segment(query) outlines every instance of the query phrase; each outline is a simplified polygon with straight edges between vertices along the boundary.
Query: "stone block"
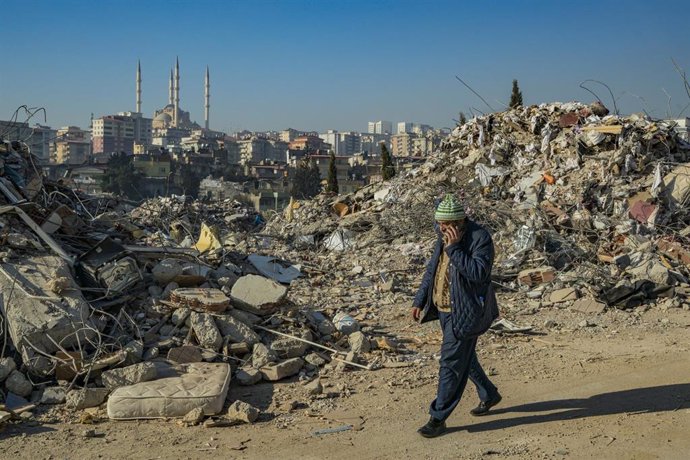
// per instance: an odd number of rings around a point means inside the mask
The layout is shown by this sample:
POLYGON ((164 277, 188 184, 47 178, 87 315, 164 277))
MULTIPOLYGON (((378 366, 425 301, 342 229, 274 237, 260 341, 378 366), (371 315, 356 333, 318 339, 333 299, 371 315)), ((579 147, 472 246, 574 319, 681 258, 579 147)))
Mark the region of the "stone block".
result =
POLYGON ((262 343, 258 343, 254 345, 252 355, 252 366, 257 369, 262 367, 277 360, 276 354, 262 343))
POLYGON ((0 360, 0 382, 3 382, 16 368, 16 364, 12 358, 6 357, 1 359, 0 360))
POLYGON ((203 357, 200 351, 197 347, 193 346, 183 346, 179 347, 172 348, 168 351, 167 358, 170 361, 180 364, 189 363, 202 362, 203 357))
POLYGON ((237 371, 235 376, 240 385, 246 386, 250 386, 255 384, 262 380, 262 374, 257 369, 251 368, 241 368, 237 370, 237 371))
POLYGON ((238 307, 258 315, 267 315, 273 313, 277 307, 285 301, 287 293, 286 287, 270 279, 255 275, 247 275, 240 278, 233 286, 231 292, 231 297, 238 307))
POLYGON ((241 421, 247 423, 252 423, 257 420, 260 414, 259 409, 245 402, 237 400, 230 405, 228 409, 227 416, 230 420, 235 421, 241 421))
POLYGON ((13 393, 19 396, 24 397, 28 397, 31 393, 33 389, 33 386, 26 376, 17 370, 13 370, 9 375, 5 381, 5 385, 8 390, 13 393))
POLYGON ((196 336, 200 346, 217 352, 223 344, 223 339, 214 320, 213 316, 207 313, 191 312, 190 316, 191 326, 196 336))
POLYGON ((550 297, 550 301, 553 303, 559 303, 569 301, 577 300, 579 296, 577 290, 574 288, 565 288, 559 289, 551 292, 550 297))
POLYGON ((234 343, 240 343, 244 342, 250 345, 250 346, 260 342, 260 337, 248 326, 245 323, 230 315, 219 315, 214 318, 222 336, 227 338, 234 343))
POLYGON ((63 404, 66 400, 66 393, 64 388, 60 387, 48 387, 43 390, 40 400, 40 404, 63 404))
POLYGON ((0 292, 5 293, 0 299, 0 308, 5 314, 9 334, 16 349, 21 353, 22 359, 30 372, 39 375, 48 375, 54 368, 53 363, 41 354, 53 355, 63 347, 68 349, 95 337, 97 328, 90 318, 90 308, 80 291, 75 289, 66 290, 58 297, 47 288, 51 280, 60 277, 73 278, 66 262, 57 256, 46 255, 31 257, 11 264, 3 263, 2 268, 13 277, 0 276, 0 292), (37 297, 22 295, 19 286, 37 297), (15 294, 10 297, 6 294, 13 290, 15 294), (41 352, 37 353, 34 347, 41 352))
POLYGON ((590 314, 598 314, 603 312, 606 308, 606 304, 598 301, 592 298, 581 298, 576 300, 570 308, 575 311, 590 314))
POLYGON ((297 374, 305 363, 301 358, 292 358, 287 360, 286 360, 279 363, 265 366, 260 369, 264 379, 270 381, 278 381, 297 374))
POLYGON ((104 385, 109 391, 123 386, 127 386, 142 382, 153 380, 157 378, 157 370, 155 364, 150 362, 145 362, 121 368, 104 371, 101 377, 104 385))
POLYGON ((352 333, 348 336, 348 341, 351 349, 355 354, 368 353, 370 350, 370 343, 367 337, 361 332, 357 331, 352 333))

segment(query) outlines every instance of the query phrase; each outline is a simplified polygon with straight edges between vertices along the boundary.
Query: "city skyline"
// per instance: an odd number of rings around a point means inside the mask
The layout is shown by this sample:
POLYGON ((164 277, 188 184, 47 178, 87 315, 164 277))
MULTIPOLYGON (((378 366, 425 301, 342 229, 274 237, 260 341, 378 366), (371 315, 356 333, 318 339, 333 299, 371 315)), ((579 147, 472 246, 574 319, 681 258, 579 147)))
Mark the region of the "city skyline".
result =
MULTIPOLYGON (((182 86, 180 107, 190 112, 192 121, 205 124, 205 77, 208 64, 213 75, 209 128, 230 133, 241 130, 264 131, 292 128, 324 132, 329 129, 366 132, 369 120, 426 123, 439 128, 452 126, 460 111, 493 111, 454 77, 458 75, 498 111, 508 102, 512 78, 518 78, 526 104, 574 100, 590 102, 595 98, 578 84, 591 78, 609 84, 621 113, 646 111, 656 118, 677 115, 689 101, 671 59, 687 70, 690 42, 684 38, 682 15, 668 15, 668 10, 682 9, 683 2, 667 2, 667 10, 640 2, 626 2, 625 10, 616 2, 582 2, 575 10, 544 2, 493 2, 491 7, 442 1, 315 2, 311 1, 279 2, 122 2, 111 5, 92 5, 83 1, 35 2, 6 1, 4 11, 14 19, 9 26, 17 40, 3 40, 0 50, 14 62, 0 72, 0 119, 8 119, 20 104, 47 109, 47 126, 87 126, 92 112, 95 117, 136 109, 136 63, 141 62, 142 113, 147 117, 166 105, 170 69, 179 55, 182 86), (22 29, 42 32, 22 34, 22 29)), ((595 82, 588 87, 613 111, 608 90, 595 82)), ((44 124, 43 117, 30 120, 44 124)))

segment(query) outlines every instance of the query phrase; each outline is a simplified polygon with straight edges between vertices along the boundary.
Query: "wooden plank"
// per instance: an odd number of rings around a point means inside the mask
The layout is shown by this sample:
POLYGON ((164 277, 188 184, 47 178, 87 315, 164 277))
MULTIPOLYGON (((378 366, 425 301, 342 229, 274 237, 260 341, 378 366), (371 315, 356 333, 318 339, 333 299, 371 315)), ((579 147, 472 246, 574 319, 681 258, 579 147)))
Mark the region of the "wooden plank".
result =
POLYGON ((582 131, 594 131, 606 134, 620 134, 623 129, 623 125, 602 125, 600 126, 589 126, 581 127, 582 131))

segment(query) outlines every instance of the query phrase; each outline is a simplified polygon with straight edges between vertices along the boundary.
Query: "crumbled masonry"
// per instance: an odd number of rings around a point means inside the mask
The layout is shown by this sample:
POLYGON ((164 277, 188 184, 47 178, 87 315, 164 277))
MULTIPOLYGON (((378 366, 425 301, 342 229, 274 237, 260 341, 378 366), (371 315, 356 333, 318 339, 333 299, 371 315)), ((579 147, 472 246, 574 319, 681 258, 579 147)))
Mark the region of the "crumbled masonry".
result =
MULTIPOLYGON (((346 373, 409 366, 421 358, 414 350, 415 337, 399 337, 384 328, 393 319, 407 314, 436 236, 433 228, 434 202, 451 192, 463 203, 468 216, 490 228, 496 249, 493 277, 504 317, 493 327, 496 334, 524 333, 541 326, 525 325, 525 314, 551 307, 555 316, 541 328, 548 332, 560 328, 559 312, 576 312, 582 328, 592 328, 592 319, 616 309, 625 315, 641 308, 690 308, 690 146, 677 135, 672 124, 637 115, 611 116, 603 105, 572 102, 522 107, 475 118, 454 129, 438 153, 399 169, 392 180, 373 183, 349 195, 322 194, 309 201, 293 201, 290 209, 267 219, 236 200, 205 202, 182 196, 154 198, 135 206, 117 197, 90 196, 42 178, 26 145, 0 143, 0 157, 12 159, 12 168, 0 173, 0 311, 6 333, 0 364, 2 398, 63 407, 72 412, 97 407, 115 419, 176 417, 193 426, 212 416, 211 424, 262 423, 261 410, 242 401, 225 399, 234 386, 251 393, 259 385, 276 387, 300 381, 294 392, 320 408, 332 407, 334 398, 349 394, 338 378, 346 373)), ((276 395, 276 411, 291 412, 299 397, 276 395)))

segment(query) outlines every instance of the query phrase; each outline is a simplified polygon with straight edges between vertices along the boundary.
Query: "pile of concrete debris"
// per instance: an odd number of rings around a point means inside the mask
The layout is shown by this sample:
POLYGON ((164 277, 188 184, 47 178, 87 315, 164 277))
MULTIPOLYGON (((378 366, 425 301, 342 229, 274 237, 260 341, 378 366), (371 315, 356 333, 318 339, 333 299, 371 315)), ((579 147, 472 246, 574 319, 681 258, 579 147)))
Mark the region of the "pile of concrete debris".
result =
POLYGON ((261 216, 235 202, 203 204, 180 197, 153 199, 138 207, 116 199, 89 197, 39 178, 34 192, 29 191, 24 175, 0 176, 0 307, 3 330, 0 358, 0 423, 44 405, 66 403, 68 408, 77 409, 106 405, 110 419, 184 417, 185 422, 196 423, 212 415, 217 417, 205 421, 211 426, 255 421, 259 410, 237 400, 227 409, 226 400, 230 384, 251 385, 263 380, 273 382, 297 375, 315 397, 321 397, 320 374, 355 368, 371 369, 378 364, 368 353, 372 346, 360 331, 357 321, 345 315, 332 319, 288 299, 289 284, 303 274, 301 267, 267 256, 237 252, 235 241, 262 224, 261 216))
POLYGON ((390 252, 417 260, 428 257, 435 235, 432 227, 434 203, 447 192, 454 192, 464 201, 469 215, 491 229, 497 249, 493 279, 508 292, 518 292, 523 304, 554 305, 595 313, 610 307, 628 309, 657 302, 676 307, 690 305, 688 278, 690 271, 690 216, 686 206, 690 198, 690 147, 675 133, 673 123, 654 121, 642 115, 612 116, 602 104, 554 103, 513 109, 476 118, 454 129, 438 153, 430 156, 422 166, 400 172, 390 181, 373 184, 351 194, 334 197, 322 195, 309 202, 297 202, 266 225, 265 233, 283 235, 290 249, 310 248, 314 251, 358 256, 367 253, 371 262, 368 271, 389 272, 390 252))

